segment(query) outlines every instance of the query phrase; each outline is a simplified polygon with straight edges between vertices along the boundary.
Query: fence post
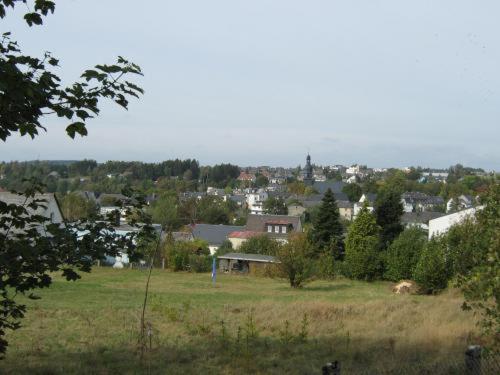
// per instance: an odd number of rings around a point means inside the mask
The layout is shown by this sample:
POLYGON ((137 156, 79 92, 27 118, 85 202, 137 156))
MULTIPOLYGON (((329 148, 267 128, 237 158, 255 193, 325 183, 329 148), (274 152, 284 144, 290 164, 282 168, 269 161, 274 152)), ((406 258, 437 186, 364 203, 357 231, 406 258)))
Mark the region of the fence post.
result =
POLYGON ((482 348, 478 345, 470 345, 467 349, 465 353, 465 359, 466 375, 481 375, 481 352, 482 348))
POLYGON ((97 267, 100 267, 100 261, 98 258, 97 263, 97 267))
POLYGON ((162 268, 164 271, 165 267, 165 258, 162 258, 162 268))
POLYGON ((339 375, 341 374, 340 370, 341 370, 339 361, 328 362, 325 366, 322 367, 322 374, 325 375, 339 375))

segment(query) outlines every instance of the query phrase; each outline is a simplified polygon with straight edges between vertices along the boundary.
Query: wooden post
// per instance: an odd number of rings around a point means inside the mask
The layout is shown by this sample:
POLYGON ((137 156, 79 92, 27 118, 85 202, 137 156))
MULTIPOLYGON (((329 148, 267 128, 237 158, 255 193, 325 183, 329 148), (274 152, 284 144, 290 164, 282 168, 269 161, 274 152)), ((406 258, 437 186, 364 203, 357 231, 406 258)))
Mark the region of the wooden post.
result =
POLYGON ((465 359, 466 375, 481 375, 481 354, 482 348, 478 345, 472 345, 467 348, 465 355, 465 359))
POLYGON ((341 371, 340 362, 338 361, 328 362, 325 366, 322 367, 322 374, 325 375, 339 375, 341 374, 340 369, 341 371))
POLYGON ((97 267, 100 267, 100 261, 98 258, 97 263, 97 267))
POLYGON ((162 258, 162 268, 164 271, 165 267, 165 258, 162 258))

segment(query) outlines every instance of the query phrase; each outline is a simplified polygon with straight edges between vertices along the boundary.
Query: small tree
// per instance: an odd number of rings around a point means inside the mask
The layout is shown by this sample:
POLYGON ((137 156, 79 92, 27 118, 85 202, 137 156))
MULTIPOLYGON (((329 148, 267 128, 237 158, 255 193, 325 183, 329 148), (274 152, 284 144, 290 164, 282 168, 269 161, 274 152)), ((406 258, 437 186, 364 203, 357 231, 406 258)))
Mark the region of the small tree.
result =
POLYGON ((288 209, 285 201, 280 197, 269 197, 263 204, 263 209, 265 210, 266 214, 281 215, 287 215, 288 213, 288 209))
POLYGON ((394 241, 389 247, 387 254, 386 278, 395 281, 412 278, 416 264, 417 264, 422 251, 427 241, 425 233, 419 228, 413 227, 403 231, 394 241))
POLYGON ((277 258, 279 261, 278 268, 281 275, 289 280, 291 288, 299 288, 312 277, 314 268, 314 263, 311 257, 314 251, 314 246, 309 241, 305 233, 298 233, 290 236, 288 241, 289 242, 277 248, 277 258))
POLYGON ((342 240, 343 228, 340 219, 338 208, 332 190, 328 189, 323 198, 317 216, 315 217, 314 224, 311 234, 313 242, 321 252, 329 251, 337 258, 339 258, 342 251, 342 240))
POLYGON ((379 228, 373 215, 368 210, 366 206, 364 206, 350 227, 348 233, 346 240, 346 251, 345 256, 346 270, 350 277, 357 279, 368 280, 372 280, 380 276, 382 267, 379 252, 379 228))
POLYGON ((433 238, 427 243, 422 252, 414 272, 413 278, 417 283, 424 294, 434 294, 446 288, 449 276, 446 265, 444 247, 445 247, 445 243, 442 238, 433 238))
POLYGON ((362 195, 362 190, 361 186, 355 183, 351 183, 345 185, 342 190, 347 196, 350 202, 358 202, 362 195))

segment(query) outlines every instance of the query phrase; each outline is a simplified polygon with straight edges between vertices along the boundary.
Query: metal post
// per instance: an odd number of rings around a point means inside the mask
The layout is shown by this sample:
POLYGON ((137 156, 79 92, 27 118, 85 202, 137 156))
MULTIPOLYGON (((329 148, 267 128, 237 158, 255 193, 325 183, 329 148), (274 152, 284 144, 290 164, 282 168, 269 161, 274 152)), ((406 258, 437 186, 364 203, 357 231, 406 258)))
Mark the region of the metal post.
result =
POLYGON ((482 348, 478 345, 472 345, 467 348, 465 355, 465 359, 466 375, 481 375, 481 354, 482 348))

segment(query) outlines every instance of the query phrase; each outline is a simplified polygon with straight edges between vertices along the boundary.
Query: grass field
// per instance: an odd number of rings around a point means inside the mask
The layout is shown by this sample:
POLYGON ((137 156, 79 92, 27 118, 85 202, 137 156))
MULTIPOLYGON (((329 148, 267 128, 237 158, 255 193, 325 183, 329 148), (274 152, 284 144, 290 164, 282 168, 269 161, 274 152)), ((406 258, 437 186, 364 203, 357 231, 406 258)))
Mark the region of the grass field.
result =
POLYGON ((40 292, 42 299, 28 302, 28 312, 22 328, 8 335, 10 343, 6 360, 0 362, 0 372, 15 374, 62 374, 75 373, 98 374, 133 373, 198 374, 318 374, 326 362, 340 360, 345 374, 447 374, 462 373, 463 355, 466 345, 473 341, 476 333, 472 315, 460 309, 462 301, 458 291, 451 290, 439 296, 393 296, 389 283, 368 283, 345 280, 312 282, 299 290, 292 290, 284 281, 254 277, 219 275, 216 287, 212 286, 209 274, 174 273, 157 270, 153 272, 147 320, 151 327, 151 346, 141 362, 138 353, 139 318, 146 275, 146 271, 99 268, 75 283, 56 278, 53 286, 40 292))

